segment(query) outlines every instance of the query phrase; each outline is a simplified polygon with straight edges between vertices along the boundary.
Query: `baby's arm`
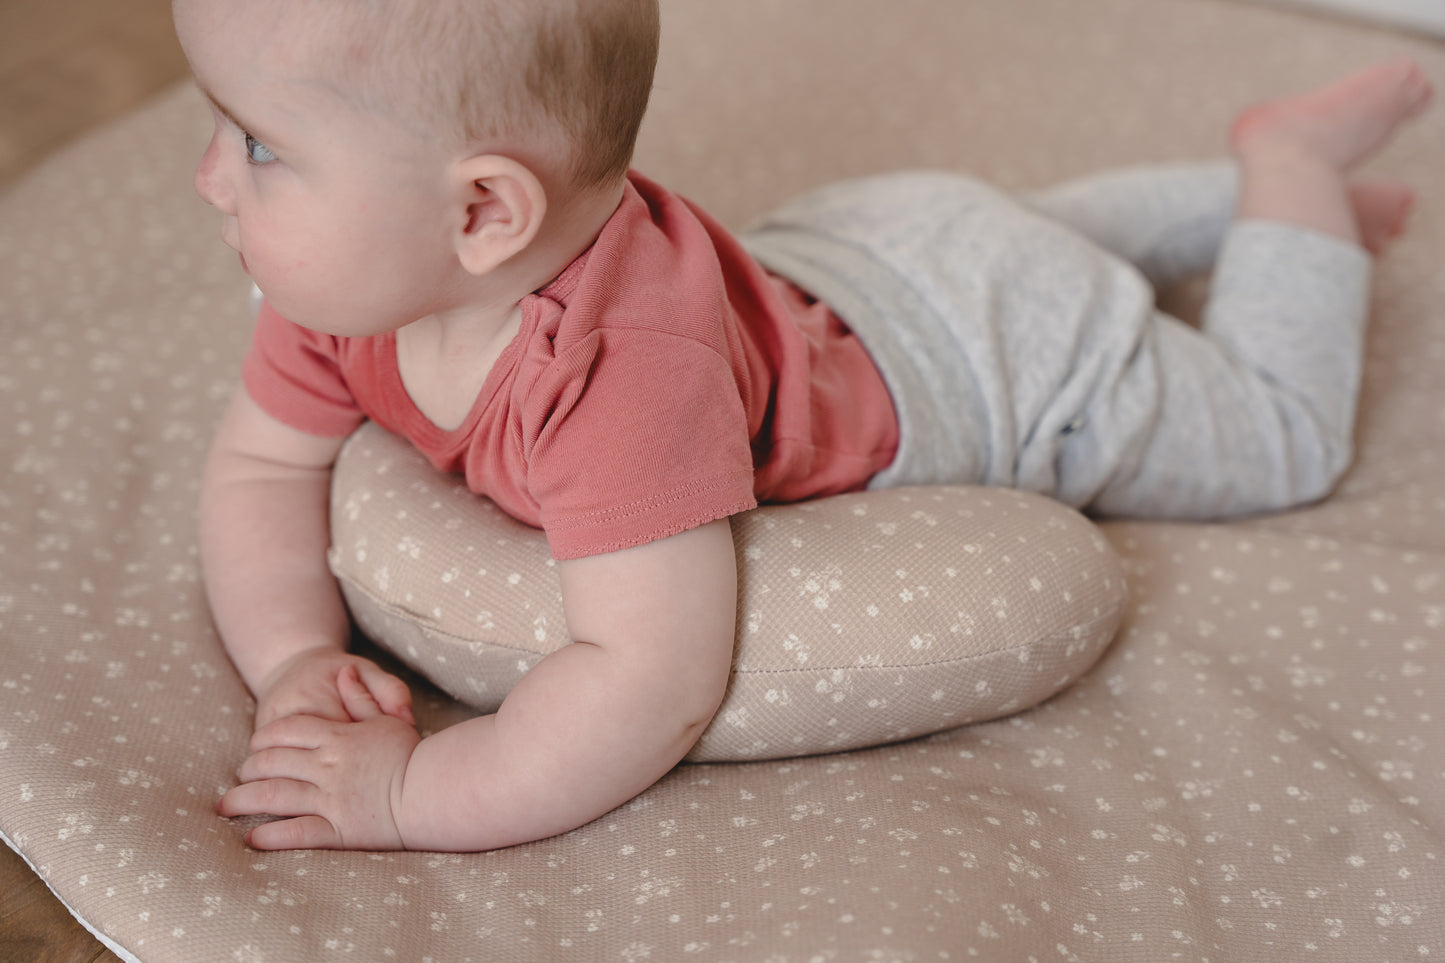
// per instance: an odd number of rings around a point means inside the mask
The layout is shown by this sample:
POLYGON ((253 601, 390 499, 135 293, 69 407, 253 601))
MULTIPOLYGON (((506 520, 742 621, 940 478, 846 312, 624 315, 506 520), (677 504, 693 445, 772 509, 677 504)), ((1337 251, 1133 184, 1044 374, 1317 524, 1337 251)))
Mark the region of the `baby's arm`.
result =
POLYGON ((295 817, 259 826, 248 837, 257 848, 404 848, 455 851, 487 850, 553 835, 579 827, 632 798, 670 770, 695 743, 721 702, 731 667, 736 605, 736 563, 729 523, 722 520, 648 545, 561 564, 563 598, 572 644, 544 659, 510 693, 496 714, 468 720, 410 746, 396 721, 379 717, 343 726, 295 716, 258 732, 242 775, 247 781, 223 797, 221 811, 227 815, 268 814, 295 817))
POLYGON ((337 586, 325 562, 329 539, 328 505, 331 470, 342 440, 310 436, 278 422, 256 405, 242 388, 234 398, 213 443, 206 466, 201 499, 201 546, 206 588, 217 627, 231 659, 257 700, 256 727, 293 713, 306 713, 340 721, 349 720, 335 682, 342 668, 351 664, 386 712, 410 721, 410 695, 404 683, 362 658, 346 654, 350 623, 337 586))

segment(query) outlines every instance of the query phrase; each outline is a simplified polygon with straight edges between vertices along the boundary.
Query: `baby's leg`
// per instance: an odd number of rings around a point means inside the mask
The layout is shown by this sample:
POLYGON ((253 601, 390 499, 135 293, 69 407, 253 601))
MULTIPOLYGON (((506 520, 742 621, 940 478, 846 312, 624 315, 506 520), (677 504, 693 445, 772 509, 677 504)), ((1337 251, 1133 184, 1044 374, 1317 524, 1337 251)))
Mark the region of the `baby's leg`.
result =
POLYGON ((1241 171, 1240 219, 1225 238, 1200 333, 1161 315, 1151 327, 1142 370, 1159 386, 1158 420, 1133 472, 1116 477, 1093 503, 1100 512, 1205 517, 1287 508, 1326 494, 1349 463, 1369 292, 1370 259, 1363 247, 1378 249, 1401 229, 1412 198, 1408 189, 1394 182, 1349 182, 1348 170, 1386 143, 1391 133, 1429 101, 1429 85, 1413 64, 1403 61, 1372 69, 1315 92, 1250 109, 1235 126, 1234 138, 1241 171))
MULTIPOLYGON (((1238 180, 1236 164, 1229 162, 1199 164, 1127 168, 1080 177, 1021 197, 1024 203, 1042 215, 1073 228, 1103 248, 1136 266, 1157 290, 1206 272, 1212 268, 1236 207, 1238 180)), ((1348 183, 1348 200, 1362 246, 1378 257, 1403 231, 1414 205, 1415 193, 1405 184, 1388 179, 1362 178, 1348 183)))
POLYGON ((1277 221, 1318 231, 1355 243, 1376 243, 1399 228, 1409 204, 1397 192, 1380 205, 1378 193, 1352 191, 1348 172, 1385 145, 1401 124, 1423 111, 1433 93, 1428 79, 1414 61, 1401 59, 1364 70, 1335 83, 1301 95, 1262 103, 1242 113, 1230 131, 1233 150, 1240 167, 1238 218, 1277 221), (1393 208, 1399 221, 1380 230, 1380 213, 1393 208), (1370 217, 1358 217, 1357 206, 1364 202, 1370 217), (1362 232, 1362 221, 1369 221, 1369 236, 1362 232))
POLYGON ((1155 288, 1162 288, 1208 270, 1212 266, 1236 207, 1238 180, 1234 163, 1223 162, 1132 167, 1086 175, 1022 197, 1032 209, 1081 233, 1096 244, 1138 267, 1155 288))
MULTIPOLYGON (((1369 301, 1370 257, 1359 246, 1316 231, 1270 221, 1249 221, 1232 227, 1222 249, 1200 331, 1157 311, 1122 383, 1137 378, 1152 389, 1129 394, 1149 399, 1152 425, 1089 503, 1100 514, 1187 519, 1210 519, 1281 510, 1308 503, 1329 493, 1352 460, 1355 409, 1362 368, 1363 336, 1369 301)), ((1078 436, 1084 447, 1065 452, 1065 478, 1077 459, 1089 477, 1090 437, 1088 422, 1078 436)))

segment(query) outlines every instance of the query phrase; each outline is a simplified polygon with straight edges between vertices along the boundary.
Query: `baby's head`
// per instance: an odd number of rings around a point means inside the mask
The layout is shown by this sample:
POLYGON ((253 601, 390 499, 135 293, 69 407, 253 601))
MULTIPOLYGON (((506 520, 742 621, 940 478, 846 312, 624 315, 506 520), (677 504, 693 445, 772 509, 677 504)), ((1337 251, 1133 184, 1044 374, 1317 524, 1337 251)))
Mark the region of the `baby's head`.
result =
POLYGON ((533 154, 547 179, 581 189, 618 183, 626 172, 652 85, 659 35, 657 0, 303 0, 302 5, 314 7, 329 38, 320 50, 340 95, 459 150, 503 146, 533 154))
POLYGON ((528 280, 518 263, 576 254, 575 237, 608 197, 616 204, 650 92, 658 45, 658 0, 173 0, 177 33, 217 117, 217 131, 196 175, 200 194, 224 214, 222 233, 275 307, 307 326, 374 333, 453 306, 476 287, 453 271, 459 256, 466 273, 480 279, 507 265, 482 296, 495 297, 498 286, 528 280), (416 290, 440 292, 432 301, 402 294, 401 280, 416 290), (400 279, 378 291, 377 274, 400 279))

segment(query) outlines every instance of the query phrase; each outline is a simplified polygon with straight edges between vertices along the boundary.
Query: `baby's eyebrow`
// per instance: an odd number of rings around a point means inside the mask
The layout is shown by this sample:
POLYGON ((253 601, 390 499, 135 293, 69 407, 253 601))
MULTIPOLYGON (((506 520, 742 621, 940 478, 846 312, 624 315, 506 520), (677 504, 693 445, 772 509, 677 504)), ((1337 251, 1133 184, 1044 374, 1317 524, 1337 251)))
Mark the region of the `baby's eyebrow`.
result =
POLYGON ((240 120, 223 104, 217 98, 208 88, 198 82, 198 86, 201 92, 213 107, 232 125, 244 131, 250 132, 251 128, 240 120))

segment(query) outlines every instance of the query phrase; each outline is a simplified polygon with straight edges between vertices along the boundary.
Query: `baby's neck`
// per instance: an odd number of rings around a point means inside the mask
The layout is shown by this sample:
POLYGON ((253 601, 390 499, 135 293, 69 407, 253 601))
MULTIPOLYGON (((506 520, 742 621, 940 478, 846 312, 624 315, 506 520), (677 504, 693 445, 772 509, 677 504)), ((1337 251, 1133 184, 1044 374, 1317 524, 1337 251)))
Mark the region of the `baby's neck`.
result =
POLYGON ((453 430, 461 426, 470 414, 489 374, 520 329, 521 308, 513 304, 505 314, 486 312, 478 314, 438 316, 422 319, 399 330, 396 335, 396 362, 403 386, 418 411, 440 429, 453 430))
POLYGON ((548 215, 548 222, 528 253, 534 254, 537 265, 532 284, 524 293, 531 293, 544 287, 559 275, 594 243, 602 230, 619 206, 625 186, 620 183, 614 187, 577 193, 554 206, 548 215))
POLYGON ((622 187, 577 197, 561 211, 554 209, 555 219, 526 251, 496 271, 486 297, 406 325, 396 333, 397 360, 403 384, 417 409, 440 428, 452 430, 465 421, 490 372, 521 328, 521 299, 549 284, 592 244, 621 201, 622 187))

